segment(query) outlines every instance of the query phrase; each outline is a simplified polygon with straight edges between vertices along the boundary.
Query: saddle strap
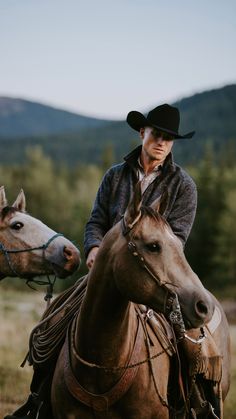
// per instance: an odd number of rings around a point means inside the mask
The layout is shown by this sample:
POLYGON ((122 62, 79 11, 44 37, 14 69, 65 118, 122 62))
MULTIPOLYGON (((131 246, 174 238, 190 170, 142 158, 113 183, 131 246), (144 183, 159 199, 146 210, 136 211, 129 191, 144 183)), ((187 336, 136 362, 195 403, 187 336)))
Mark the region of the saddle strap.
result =
MULTIPOLYGON (((65 361, 64 368, 65 380, 67 387, 69 391, 75 399, 81 402, 95 411, 99 412, 103 412, 108 411, 109 407, 115 403, 127 392, 131 385, 137 373, 139 367, 138 365, 129 369, 127 365, 127 367, 117 383, 108 391, 102 394, 97 394, 89 392, 85 388, 81 386, 74 374, 71 367, 70 354, 69 333, 67 333, 67 337, 65 343, 65 361)), ((136 335, 134 346, 129 362, 129 364, 133 364, 138 363, 138 359, 140 352, 141 347, 143 340, 143 333, 141 323, 138 319, 138 329, 136 335)))

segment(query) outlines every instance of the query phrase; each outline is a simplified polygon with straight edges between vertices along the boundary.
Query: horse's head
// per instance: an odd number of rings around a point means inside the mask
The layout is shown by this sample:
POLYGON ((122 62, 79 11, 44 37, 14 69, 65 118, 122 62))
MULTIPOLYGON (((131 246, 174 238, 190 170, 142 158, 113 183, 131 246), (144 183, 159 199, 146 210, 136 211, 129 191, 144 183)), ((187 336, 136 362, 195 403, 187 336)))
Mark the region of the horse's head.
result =
POLYGON ((197 275, 193 272, 185 257, 182 244, 179 239, 175 236, 170 227, 158 211, 160 208, 160 201, 156 201, 150 208, 141 207, 141 194, 140 187, 138 186, 124 216, 124 220, 121 222, 123 234, 123 237, 115 243, 117 257, 115 259, 114 271, 124 272, 117 281, 117 285, 121 292, 127 296, 133 302, 144 304, 156 311, 164 312, 166 308, 166 301, 168 297, 168 290, 177 294, 182 311, 187 328, 198 327, 209 321, 213 313, 213 305, 208 293, 203 286, 197 275))
POLYGON ((47 275, 53 273, 62 278, 72 274, 78 267, 80 263, 80 254, 77 248, 71 242, 61 235, 56 233, 40 221, 27 214, 25 210, 26 205, 24 192, 21 190, 16 200, 12 206, 8 206, 5 194, 4 187, 0 187, 0 277, 11 276, 18 276, 26 278, 30 278, 39 275, 47 275))

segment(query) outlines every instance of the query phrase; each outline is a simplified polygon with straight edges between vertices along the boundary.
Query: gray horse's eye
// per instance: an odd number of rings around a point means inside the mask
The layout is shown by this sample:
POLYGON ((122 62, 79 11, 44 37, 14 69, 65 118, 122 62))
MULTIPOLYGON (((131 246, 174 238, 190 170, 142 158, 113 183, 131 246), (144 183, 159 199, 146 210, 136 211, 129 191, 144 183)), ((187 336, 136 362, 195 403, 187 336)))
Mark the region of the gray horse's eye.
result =
POLYGON ((16 230, 20 230, 24 225, 22 222, 16 221, 18 222, 14 222, 10 227, 12 229, 16 230))
POLYGON ((159 253, 161 251, 161 247, 159 243, 150 243, 146 244, 146 247, 149 251, 159 253))

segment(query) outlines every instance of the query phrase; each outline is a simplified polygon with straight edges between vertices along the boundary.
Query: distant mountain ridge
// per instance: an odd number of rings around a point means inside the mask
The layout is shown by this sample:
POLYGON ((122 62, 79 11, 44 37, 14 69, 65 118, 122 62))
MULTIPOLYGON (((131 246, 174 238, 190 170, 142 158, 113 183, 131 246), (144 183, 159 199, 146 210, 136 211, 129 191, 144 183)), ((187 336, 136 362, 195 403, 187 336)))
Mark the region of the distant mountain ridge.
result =
MULTIPOLYGON (((125 121, 109 121, 83 116, 35 103, 19 99, 0 98, 0 163, 4 164, 21 163, 25 160, 25 149, 29 146, 38 145, 58 163, 65 163, 71 165, 79 163, 100 163, 107 148, 112 148, 115 160, 120 161, 124 155, 140 142, 137 133, 129 127, 125 121)), ((192 140, 175 140, 174 152, 177 162, 187 164, 194 163, 200 159, 203 154, 206 143, 211 142, 212 146, 216 153, 221 153, 222 148, 227 148, 229 141, 236 151, 236 84, 203 92, 181 100, 173 104, 180 109, 181 117, 180 132, 184 133, 195 129, 196 133, 192 140)), ((137 110, 141 109, 137 105, 137 110)))
POLYGON ((46 105, 18 98, 0 97, 0 137, 6 137, 11 138, 31 136, 50 135, 65 133, 70 133, 77 132, 84 128, 93 128, 107 125, 106 121, 77 114, 59 109, 46 105))

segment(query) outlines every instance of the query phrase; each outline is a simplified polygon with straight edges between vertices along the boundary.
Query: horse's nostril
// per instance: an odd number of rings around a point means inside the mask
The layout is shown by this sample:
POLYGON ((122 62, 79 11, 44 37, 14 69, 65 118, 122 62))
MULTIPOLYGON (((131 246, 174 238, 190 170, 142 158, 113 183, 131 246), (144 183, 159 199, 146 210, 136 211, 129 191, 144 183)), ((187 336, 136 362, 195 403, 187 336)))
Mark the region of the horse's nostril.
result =
POLYGON ((198 314, 202 317, 205 317, 208 313, 208 308, 206 304, 202 301, 198 301, 196 304, 196 310, 198 314))
POLYGON ((71 249, 68 248, 70 247, 65 246, 63 250, 64 255, 67 260, 71 260, 73 257, 73 253, 71 249))

